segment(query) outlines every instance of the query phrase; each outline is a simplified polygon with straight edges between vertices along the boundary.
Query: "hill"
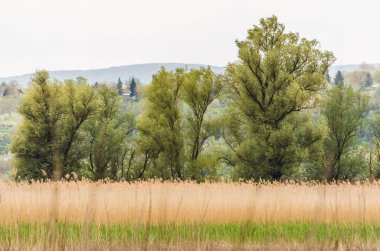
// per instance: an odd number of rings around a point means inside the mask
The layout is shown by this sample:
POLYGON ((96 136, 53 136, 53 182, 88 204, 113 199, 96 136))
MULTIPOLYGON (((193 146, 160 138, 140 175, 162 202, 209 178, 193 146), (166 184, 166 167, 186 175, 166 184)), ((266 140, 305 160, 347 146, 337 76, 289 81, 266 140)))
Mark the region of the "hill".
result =
MULTIPOLYGON (((147 84, 151 81, 153 74, 160 70, 161 67, 165 67, 168 70, 173 70, 180 67, 186 67, 190 69, 204 67, 208 67, 208 65, 200 64, 169 63, 150 63, 148 64, 138 64, 106 68, 83 70, 71 70, 49 71, 51 76, 57 80, 74 79, 80 76, 86 78, 90 83, 101 82, 116 82, 119 77, 124 81, 132 77, 139 79, 142 83, 147 84)), ((349 65, 335 65, 330 68, 330 76, 334 76, 338 70, 345 72, 359 70, 361 65, 359 64, 353 64, 349 65)), ((15 80, 25 86, 29 83, 32 75, 32 73, 16 76, 4 77, 0 77, 0 82, 15 80)), ((210 66, 215 73, 222 73, 225 69, 225 67, 219 66, 210 66)), ((380 68, 380 64, 371 64, 376 69, 380 68)))
MULTIPOLYGON (((153 74, 160 70, 161 67, 164 67, 168 70, 173 70, 180 67, 186 67, 190 69, 194 68, 207 67, 207 65, 197 64, 171 63, 151 63, 149 64, 139 64, 122 66, 99 69, 83 70, 74 70, 54 71, 50 71, 50 76, 58 80, 74 79, 80 76, 86 78, 90 83, 101 82, 116 82, 119 77, 124 80, 134 77, 140 80, 142 83, 146 84, 150 82, 153 74)), ((30 82, 31 77, 32 73, 27 74, 16 76, 6 77, 0 78, 0 82, 7 81, 15 80, 25 86, 30 82)), ((224 71, 225 67, 214 66, 210 66, 213 71, 217 73, 221 73, 224 71)))
MULTIPOLYGON (((331 66, 329 71, 330 75, 331 76, 335 76, 337 72, 338 71, 345 72, 349 72, 359 70, 361 69, 361 65, 363 64, 351 64, 349 65, 337 65, 331 66)), ((380 68, 380 64, 367 64, 372 67, 374 68, 372 69, 379 70, 380 68)))

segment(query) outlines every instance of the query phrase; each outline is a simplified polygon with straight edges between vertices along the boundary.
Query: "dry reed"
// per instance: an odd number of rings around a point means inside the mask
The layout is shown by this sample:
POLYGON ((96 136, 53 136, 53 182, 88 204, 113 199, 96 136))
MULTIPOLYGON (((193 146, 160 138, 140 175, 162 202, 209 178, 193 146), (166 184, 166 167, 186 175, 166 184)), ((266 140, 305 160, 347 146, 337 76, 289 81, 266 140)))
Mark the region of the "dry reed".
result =
POLYGON ((245 222, 262 223, 293 222, 328 223, 380 223, 380 182, 366 182, 358 184, 343 183, 339 184, 295 183, 208 183, 198 184, 191 182, 171 182, 145 181, 147 182, 126 183, 56 182, 24 184, 8 183, 0 183, 0 224, 12 224, 20 222, 41 223, 49 223, 53 221, 51 220, 85 224, 89 222, 103 224, 145 224, 196 223, 241 223, 245 222))

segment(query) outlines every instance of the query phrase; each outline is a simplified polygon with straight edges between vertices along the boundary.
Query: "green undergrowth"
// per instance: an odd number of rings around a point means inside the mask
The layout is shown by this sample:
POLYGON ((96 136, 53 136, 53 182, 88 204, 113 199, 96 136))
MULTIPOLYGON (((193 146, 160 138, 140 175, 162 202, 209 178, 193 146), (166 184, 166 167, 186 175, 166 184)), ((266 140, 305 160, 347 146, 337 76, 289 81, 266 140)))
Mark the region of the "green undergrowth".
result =
POLYGON ((378 243, 380 238, 380 224, 359 224, 351 225, 337 224, 282 223, 270 224, 255 224, 251 223, 241 224, 215 224, 193 225, 130 225, 84 225, 67 223, 49 224, 39 224, 22 223, 14 225, 0 225, 0 247, 25 246, 25 247, 52 243, 60 243, 66 246, 75 246, 85 242, 94 245, 134 245, 144 243, 159 245, 174 245, 180 243, 228 243, 236 245, 259 245, 289 243, 293 243, 309 245, 333 245, 338 242, 346 245, 351 243, 372 244, 378 243))

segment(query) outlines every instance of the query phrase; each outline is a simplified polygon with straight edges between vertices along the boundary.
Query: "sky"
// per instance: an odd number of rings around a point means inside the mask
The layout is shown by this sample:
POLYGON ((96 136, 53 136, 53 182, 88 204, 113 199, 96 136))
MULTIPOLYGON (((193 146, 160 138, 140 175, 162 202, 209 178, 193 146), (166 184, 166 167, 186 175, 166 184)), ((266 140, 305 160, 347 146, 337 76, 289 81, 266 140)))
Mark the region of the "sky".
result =
POLYGON ((258 23, 260 18, 276 15, 281 23, 285 24, 287 30, 300 33, 303 37, 320 41, 322 49, 332 51, 337 58, 336 64, 380 63, 380 1, 376 0, 185 0, 32 0, 0 0, 0 78, 33 72, 37 69, 56 70, 91 69, 134 64, 159 62, 194 63, 222 66, 237 59, 237 49, 234 41, 244 39, 249 28, 258 23))

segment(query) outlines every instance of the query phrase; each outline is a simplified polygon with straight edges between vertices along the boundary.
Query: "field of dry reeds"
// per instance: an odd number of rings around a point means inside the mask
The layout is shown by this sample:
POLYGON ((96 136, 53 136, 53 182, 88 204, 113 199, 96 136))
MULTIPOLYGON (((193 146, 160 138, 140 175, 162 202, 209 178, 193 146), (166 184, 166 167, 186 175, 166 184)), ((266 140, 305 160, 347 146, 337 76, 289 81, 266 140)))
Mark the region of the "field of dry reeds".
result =
POLYGON ((380 183, 376 182, 328 184, 304 183, 207 183, 146 181, 133 183, 121 182, 117 183, 65 182, 34 183, 30 184, 0 183, 0 224, 11 224, 19 222, 30 223, 49 223, 53 217, 58 222, 108 224, 168 224, 239 223, 249 222, 258 223, 304 222, 309 223, 380 223, 380 183))
POLYGON ((204 250, 275 250, 281 247, 291 250, 317 250, 356 247, 352 250, 375 249, 380 241, 380 182, 347 183, 333 184, 285 182, 281 183, 259 182, 226 182, 197 184, 193 182, 163 182, 151 180, 132 183, 124 182, 68 182, 0 183, 0 250, 117 250, 134 249, 143 250, 172 249, 187 250, 191 249, 204 250))

